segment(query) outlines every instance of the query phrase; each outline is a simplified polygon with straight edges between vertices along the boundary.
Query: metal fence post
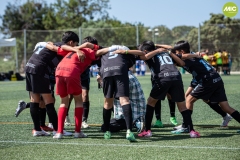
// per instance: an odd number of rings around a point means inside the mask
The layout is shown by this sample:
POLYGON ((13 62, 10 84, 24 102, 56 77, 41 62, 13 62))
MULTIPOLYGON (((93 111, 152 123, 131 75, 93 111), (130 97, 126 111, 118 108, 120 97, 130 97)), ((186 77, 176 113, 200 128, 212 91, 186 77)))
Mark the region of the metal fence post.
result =
POLYGON ((199 22, 198 33, 198 51, 200 52, 201 47, 200 36, 200 32, 201 26, 200 28, 200 24, 199 22))
POLYGON ((136 46, 140 45, 139 44, 139 32, 138 25, 136 25, 136 46))
POLYGON ((80 26, 79 28, 79 44, 83 43, 82 42, 82 30, 80 26))
POLYGON ((24 29, 24 66, 26 66, 26 29, 24 29))

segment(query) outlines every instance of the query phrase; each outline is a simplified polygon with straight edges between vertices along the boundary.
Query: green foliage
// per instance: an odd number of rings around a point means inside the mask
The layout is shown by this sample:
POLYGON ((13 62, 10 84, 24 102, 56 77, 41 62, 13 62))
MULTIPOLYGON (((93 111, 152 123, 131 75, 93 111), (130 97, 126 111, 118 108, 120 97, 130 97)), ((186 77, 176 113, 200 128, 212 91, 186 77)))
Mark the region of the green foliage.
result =
MULTIPOLYGON (((233 58, 235 56, 239 56, 240 52, 240 45, 239 41, 240 33, 240 19, 232 19, 228 17, 226 17, 222 14, 210 14, 211 16, 209 20, 205 21, 201 27, 200 28, 200 34, 201 48, 205 49, 209 49, 210 51, 221 50, 225 49, 226 50, 231 53, 232 53, 233 58)), ((189 34, 187 38, 190 43, 192 46, 192 50, 196 51, 197 49, 198 37, 198 31, 193 29, 189 34)))

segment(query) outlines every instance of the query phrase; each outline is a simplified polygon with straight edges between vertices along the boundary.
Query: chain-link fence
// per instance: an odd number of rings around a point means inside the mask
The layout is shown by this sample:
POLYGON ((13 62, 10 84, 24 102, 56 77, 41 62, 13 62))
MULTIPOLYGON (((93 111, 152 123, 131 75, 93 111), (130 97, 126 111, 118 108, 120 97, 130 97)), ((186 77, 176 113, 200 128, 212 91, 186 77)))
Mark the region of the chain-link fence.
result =
MULTIPOLYGON (((104 28, 82 28, 68 29, 78 34, 80 39, 80 44, 83 38, 87 36, 94 36, 98 40, 99 44, 106 47, 115 44, 124 45, 130 48, 134 48, 138 45, 145 40, 151 40, 156 43, 168 44, 172 45, 179 40, 188 40, 190 44, 193 51, 198 51, 201 49, 207 50, 211 53, 219 50, 224 49, 231 53, 233 62, 232 69, 234 71, 240 71, 240 25, 219 25, 209 26, 205 25, 198 28, 192 27, 184 27, 171 30, 166 28, 162 26, 155 28, 150 28, 139 26, 126 27, 104 28)), ((22 72, 26 62, 32 54, 34 46, 37 42, 46 41, 58 42, 61 41, 62 35, 66 30, 23 30, 19 31, 12 31, 8 38, 16 37, 17 41, 17 50, 18 56, 16 57, 14 53, 14 49, 11 47, 6 47, 0 48, 0 61, 2 61, 0 64, 0 72, 6 72, 10 70, 16 70, 22 72), (18 68, 16 69, 16 63, 16 59, 18 59, 18 68)))

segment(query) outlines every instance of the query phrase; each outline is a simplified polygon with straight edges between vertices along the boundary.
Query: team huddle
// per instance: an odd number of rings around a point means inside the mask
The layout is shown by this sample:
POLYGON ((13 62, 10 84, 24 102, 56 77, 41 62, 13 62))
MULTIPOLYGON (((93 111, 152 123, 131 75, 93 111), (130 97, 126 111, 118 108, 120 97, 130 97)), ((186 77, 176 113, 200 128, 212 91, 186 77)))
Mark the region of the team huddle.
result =
POLYGON ((67 30, 62 37, 62 42, 53 43, 49 42, 40 42, 36 45, 32 55, 28 61, 25 68, 26 82, 26 89, 29 93, 30 99, 29 103, 20 100, 15 116, 18 116, 21 111, 26 108, 30 108, 30 112, 34 126, 34 128, 32 132, 33 136, 50 136, 49 130, 53 132, 53 138, 59 139, 65 136, 70 136, 74 135, 75 138, 83 138, 88 136, 80 129, 89 127, 87 123, 90 102, 88 95, 90 78, 89 73, 89 67, 94 64, 99 65, 99 70, 98 81, 102 88, 104 97, 103 117, 104 139, 111 139, 111 128, 110 123, 112 111, 114 110, 114 114, 124 118, 126 126, 126 139, 132 142, 137 141, 133 132, 134 127, 139 128, 137 137, 152 137, 151 128, 155 106, 159 106, 159 102, 167 96, 169 103, 173 102, 174 108, 176 103, 183 120, 181 125, 175 127, 171 134, 189 133, 191 138, 196 138, 200 137, 200 133, 195 130, 191 118, 193 111, 194 102, 201 99, 211 107, 212 109, 223 117, 223 121, 222 126, 227 126, 228 122, 233 118, 240 123, 240 113, 236 110, 230 107, 225 93, 224 84, 221 77, 215 69, 197 53, 190 52, 190 44, 186 41, 179 41, 174 46, 154 44, 152 41, 145 41, 140 44, 136 50, 130 50, 128 47, 120 45, 113 45, 109 47, 103 47, 99 45, 96 38, 89 36, 83 39, 83 43, 78 46, 79 38, 76 33, 67 30), (148 66, 151 72, 151 79, 149 84, 152 88, 146 102, 139 82, 129 69, 135 64, 136 60, 143 60, 148 66), (75 124, 75 133, 64 131, 64 123, 67 122, 69 107, 73 98, 75 106, 74 114, 75 124), (182 67, 192 75, 192 80, 185 94, 181 74, 176 66, 182 67), (60 96, 61 102, 57 113, 54 106, 55 101, 54 94, 54 86, 56 86, 56 95, 60 96), (45 125, 46 114, 48 115, 49 121, 52 125, 50 128, 45 125), (140 120, 140 126, 136 123, 140 120))

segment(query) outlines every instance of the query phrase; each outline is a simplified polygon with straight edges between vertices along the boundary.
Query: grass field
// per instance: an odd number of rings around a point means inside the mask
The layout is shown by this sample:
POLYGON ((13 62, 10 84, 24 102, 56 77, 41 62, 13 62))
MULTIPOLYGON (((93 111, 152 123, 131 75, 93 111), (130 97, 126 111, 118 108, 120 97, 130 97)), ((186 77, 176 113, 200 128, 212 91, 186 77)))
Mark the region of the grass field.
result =
MULTIPOLYGON (((17 104, 20 99, 29 101, 28 94, 25 90, 25 81, 13 82, 0 82, 0 160, 31 159, 95 159, 93 160, 103 159, 116 160, 114 159, 134 160, 147 159, 151 160, 156 159, 164 160, 169 159, 173 160, 186 159, 192 160, 211 159, 222 160, 220 159, 240 160, 240 135, 236 131, 240 129, 240 125, 234 120, 231 121, 228 128, 220 128, 219 126, 223 118, 214 112, 200 100, 196 102, 192 118, 196 130, 200 132, 202 138, 189 138, 189 134, 173 135, 170 133, 172 127, 169 120, 170 116, 167 101, 162 101, 162 120, 166 127, 159 129, 152 129, 153 137, 149 138, 137 138, 137 143, 131 143, 125 139, 125 131, 112 134, 111 140, 103 140, 103 133, 99 131, 102 123, 102 117, 103 97, 102 92, 97 89, 97 84, 94 78, 91 78, 90 103, 90 111, 88 123, 93 125, 88 129, 83 129, 84 132, 88 134, 88 138, 82 139, 76 139, 69 137, 60 140, 56 140, 51 137, 32 137, 31 133, 33 126, 29 112, 29 109, 24 110, 17 119, 14 115, 17 104)), ((232 75, 230 76, 223 76, 226 91, 230 105, 234 108, 240 111, 240 75, 232 75)), ((145 75, 144 77, 138 77, 144 91, 146 98, 151 88, 150 77, 145 75)), ((191 80, 191 76, 186 73, 183 77, 185 91, 191 80)), ((182 121, 180 113, 177 110, 176 115, 179 123, 182 121)), ((70 113, 71 120, 73 123, 73 106, 71 106, 70 113)), ((65 127, 67 131, 74 131, 74 126, 65 127)), ((56 105, 57 110, 60 102, 57 96, 56 105)))

